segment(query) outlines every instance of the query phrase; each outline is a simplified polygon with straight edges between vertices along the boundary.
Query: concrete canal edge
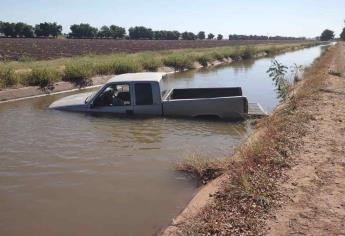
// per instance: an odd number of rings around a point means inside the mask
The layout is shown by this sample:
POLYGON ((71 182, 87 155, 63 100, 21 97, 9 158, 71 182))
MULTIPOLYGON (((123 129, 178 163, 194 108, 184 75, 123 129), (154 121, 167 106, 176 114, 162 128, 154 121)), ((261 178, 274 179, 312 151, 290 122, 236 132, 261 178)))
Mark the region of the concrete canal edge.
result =
MULTIPOLYGON (((302 102, 298 104, 296 110, 303 110, 309 116, 308 120, 303 120, 302 126, 307 129, 305 136, 297 141, 302 143, 300 147, 289 154, 290 164, 294 168, 282 168, 276 181, 278 204, 268 211, 255 217, 260 218, 259 229, 260 234, 275 235, 290 235, 299 232, 306 234, 313 232, 319 235, 344 233, 344 226, 340 223, 345 213, 345 209, 339 210, 339 205, 345 206, 345 201, 341 194, 345 191, 345 170, 340 168, 344 163, 345 150, 341 147, 345 146, 345 140, 341 139, 341 134, 345 129, 343 118, 345 114, 345 109, 338 109, 344 105, 345 97, 345 43, 339 43, 324 54, 307 70, 305 80, 297 84, 294 90, 302 102), (328 150, 323 139, 329 128, 334 129, 334 133, 339 135, 328 137, 334 145, 332 150, 328 150), (323 186, 321 192, 323 199, 317 197, 319 186, 323 186), (314 161, 308 153, 317 156, 320 160, 314 161), (315 91, 309 93, 304 91, 314 86, 315 91), (332 114, 335 107, 338 119, 334 119, 332 114), (328 185, 320 184, 320 180, 332 186, 331 190, 328 185), (319 153, 315 151, 316 146, 323 150, 319 153), (334 159, 325 157, 325 151, 329 157, 337 157, 334 159), (323 99, 323 103, 319 104, 317 99, 323 99), (321 215, 314 215, 319 211, 323 211, 321 215), (328 216, 329 220, 325 221, 324 216, 328 216), (308 141, 311 145, 303 145, 308 141), (310 207, 308 201, 314 203, 310 207), (291 226, 291 219, 295 220, 291 226), (317 173, 323 172, 324 176, 317 173), (338 99, 343 102, 339 104, 338 99), (315 139, 315 134, 319 136, 315 139), (305 153, 305 157, 300 155, 305 153), (332 178, 336 180, 334 184, 332 178)), ((217 214, 217 212, 206 208, 214 208, 216 203, 214 196, 224 188, 224 184, 228 183, 232 173, 225 173, 200 189, 186 207, 161 234, 165 236, 207 234, 211 230, 225 236, 242 230, 237 228, 236 224, 227 222, 224 225, 232 225, 223 232, 221 228, 222 223, 220 217, 212 216, 217 219, 216 225, 207 225, 206 229, 195 229, 199 226, 203 227, 203 223, 197 224, 200 219, 207 221, 207 217, 200 216, 206 213, 217 214)), ((245 141, 244 146, 253 144, 267 132, 267 126, 262 125, 245 141)), ((278 106, 275 110, 267 119, 281 116, 282 110, 291 105, 284 102, 278 106)), ((237 218, 242 218, 241 212, 235 212, 237 218)), ((237 152, 232 158, 236 160, 238 156, 237 152)), ((249 215, 248 220, 251 220, 249 215)))

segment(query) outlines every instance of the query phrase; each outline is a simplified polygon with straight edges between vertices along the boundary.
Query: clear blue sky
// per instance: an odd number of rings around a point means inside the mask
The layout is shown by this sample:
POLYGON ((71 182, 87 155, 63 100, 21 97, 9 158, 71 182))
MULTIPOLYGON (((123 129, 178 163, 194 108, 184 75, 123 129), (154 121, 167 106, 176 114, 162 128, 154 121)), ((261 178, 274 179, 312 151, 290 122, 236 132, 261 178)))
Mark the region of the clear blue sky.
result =
POLYGON ((231 33, 242 34, 252 34, 313 37, 319 35, 326 28, 333 30, 339 35, 344 24, 345 14, 345 0, 290 0, 286 1, 272 0, 196 0, 192 1, 184 0, 95 0, 91 1, 83 0, 0 0, 0 21, 22 21, 33 25, 44 21, 57 22, 63 26, 65 32, 69 32, 69 25, 76 23, 89 23, 94 26, 115 24, 127 28, 139 25, 150 27, 155 30, 162 29, 197 32, 202 30, 216 34, 220 33, 226 35, 231 33))

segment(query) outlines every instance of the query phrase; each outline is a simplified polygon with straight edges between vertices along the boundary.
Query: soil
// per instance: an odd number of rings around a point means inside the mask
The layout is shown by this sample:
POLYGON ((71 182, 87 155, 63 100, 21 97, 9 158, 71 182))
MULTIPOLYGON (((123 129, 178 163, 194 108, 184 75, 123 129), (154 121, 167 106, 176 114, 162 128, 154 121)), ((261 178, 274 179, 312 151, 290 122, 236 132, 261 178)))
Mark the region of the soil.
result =
POLYGON ((345 235, 345 123, 345 43, 337 45, 338 49, 336 54, 330 67, 330 73, 326 76, 325 87, 320 92, 317 99, 310 100, 305 107, 314 117, 308 125, 308 131, 307 135, 303 137, 303 145, 299 152, 293 155, 294 165, 291 169, 287 171, 285 181, 280 183, 279 191, 285 199, 282 204, 282 207, 275 212, 272 217, 267 223, 266 232, 267 235, 345 235))
MULTIPOLYGON (((0 38, 0 60, 28 60, 35 59, 42 60, 90 54, 107 54, 124 52, 128 52, 132 53, 146 51, 169 50, 192 48, 204 48, 230 46, 244 45, 267 44, 267 40, 123 40, 101 39, 64 39, 28 38, 0 38)), ((299 40, 269 40, 269 44, 276 44, 295 43, 302 42, 299 40)), ((301 41, 305 43, 309 41, 301 41)))

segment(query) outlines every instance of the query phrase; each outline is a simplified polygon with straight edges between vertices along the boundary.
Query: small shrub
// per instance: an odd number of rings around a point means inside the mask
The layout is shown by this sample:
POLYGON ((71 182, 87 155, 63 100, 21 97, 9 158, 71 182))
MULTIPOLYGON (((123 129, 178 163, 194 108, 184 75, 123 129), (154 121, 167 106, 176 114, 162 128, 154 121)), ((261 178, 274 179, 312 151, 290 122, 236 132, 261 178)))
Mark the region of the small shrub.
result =
POLYGON ((130 59, 123 58, 125 59, 121 59, 115 60, 112 64, 112 71, 115 75, 116 74, 133 73, 138 72, 142 69, 141 68, 137 61, 130 59))
POLYGON ((18 60, 20 62, 29 62, 34 61, 34 59, 28 56, 24 56, 26 55, 19 57, 18 60))
POLYGON ((0 86, 1 88, 5 88, 9 87, 14 86, 18 83, 17 76, 15 74, 14 70, 11 68, 5 68, 1 69, 0 67, 0 86))
POLYGON ((186 69, 192 69, 193 67, 193 60, 192 58, 187 56, 188 55, 173 54, 163 59, 163 63, 165 66, 172 67, 177 71, 182 71, 186 69))
POLYGON ((247 46, 242 53, 242 55, 241 55, 243 59, 249 59, 253 58, 253 57, 255 53, 255 51, 254 47, 250 46, 247 46))
POLYGON ((277 49, 276 46, 272 46, 268 48, 265 50, 265 53, 267 53, 267 55, 271 55, 275 53, 276 51, 277 53, 277 49))
POLYGON ((143 69, 147 71, 151 71, 154 72, 158 70, 158 69, 162 64, 161 60, 158 59, 153 57, 144 57, 140 59, 140 62, 143 69))
POLYGON ((226 57, 225 56, 223 53, 219 52, 213 52, 211 55, 211 56, 213 59, 221 61, 222 60, 226 57))
POLYGON ((95 74, 100 75, 105 75, 112 74, 113 72, 113 63, 112 63, 104 62, 106 63, 102 63, 93 65, 93 69, 95 72, 95 74))
POLYGON ((205 184, 209 181, 221 175, 225 167, 224 162, 224 160, 212 159, 204 158, 199 155, 195 153, 190 156, 189 157, 178 162, 175 167, 175 170, 185 172, 190 174, 200 181, 201 183, 205 184))
POLYGON ((45 68, 34 68, 31 72, 27 77, 25 83, 30 86, 39 86, 41 89, 46 90, 53 90, 54 88, 54 82, 58 81, 60 76, 59 77, 59 73, 56 71, 49 70, 45 68))
POLYGON ((208 66, 208 64, 211 60, 211 57, 207 55, 201 55, 203 56, 199 56, 197 59, 198 62, 204 67, 208 66))
POLYGON ((92 85, 92 82, 91 77, 96 74, 95 73, 93 65, 90 63, 71 63, 66 65, 65 69, 65 73, 63 79, 64 81, 68 81, 80 87, 84 87, 87 86, 92 85))
POLYGON ((277 89, 278 94, 278 98, 279 98, 283 101, 287 99, 288 97, 290 85, 289 81, 285 78, 285 76, 287 72, 288 67, 280 63, 276 60, 274 60, 273 59, 272 64, 267 71, 267 72, 269 75, 269 76, 274 82, 277 89))

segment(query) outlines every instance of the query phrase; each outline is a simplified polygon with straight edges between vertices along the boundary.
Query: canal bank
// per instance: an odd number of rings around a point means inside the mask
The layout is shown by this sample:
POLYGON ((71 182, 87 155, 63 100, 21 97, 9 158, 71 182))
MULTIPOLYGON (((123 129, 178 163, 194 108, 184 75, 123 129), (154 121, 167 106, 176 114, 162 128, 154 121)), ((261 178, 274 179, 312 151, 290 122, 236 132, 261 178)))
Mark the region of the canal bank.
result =
POLYGON ((329 49, 306 71, 304 79, 293 90, 294 95, 292 99, 279 105, 270 117, 260 121, 254 134, 240 147, 235 155, 224 163, 226 170, 224 174, 207 185, 199 192, 181 214, 173 221, 172 225, 165 230, 164 235, 249 235, 256 234, 279 235, 303 234, 318 235, 333 235, 344 234, 344 207, 345 203, 342 195, 345 190, 344 149, 344 144, 345 87, 345 49, 344 44, 339 43, 329 49))
MULTIPOLYGON (((315 46, 320 44, 320 42, 308 42, 306 43, 300 43, 281 45, 259 45, 249 48, 239 48, 237 49, 233 48, 230 53, 224 53, 224 55, 219 54, 217 51, 212 51, 208 52, 204 49, 206 52, 195 50, 195 52, 191 49, 185 52, 183 51, 176 51, 176 56, 173 63, 170 63, 175 66, 161 66, 154 69, 154 71, 171 73, 194 69, 198 69, 217 66, 231 63, 234 61, 241 61, 244 59, 257 59, 265 57, 269 55, 275 55, 290 51, 294 51, 315 46), (177 58, 182 56, 191 57, 187 61, 182 58, 177 58), (197 53, 206 54, 196 56, 197 53), (227 54, 233 54, 233 56, 228 56, 227 54)), ((60 94, 66 92, 74 92, 83 89, 89 89, 96 88, 101 86, 114 75, 99 75, 90 78, 92 86, 78 87, 75 83, 64 81, 55 82, 50 88, 37 86, 27 86, 16 88, 6 88, 0 91, 0 103, 40 97, 44 96, 60 94)), ((23 68, 17 69, 18 72, 35 70, 29 67, 24 69, 23 68)), ((44 67, 45 61, 41 62, 37 62, 40 67, 44 67)), ((144 58, 150 63, 154 58, 144 58)), ((58 68, 65 67, 64 65, 59 65, 58 68)), ((147 71, 142 68, 137 71, 138 72, 142 70, 147 71)), ((228 48, 224 48, 225 51, 230 49, 228 48)), ((1 79, 6 80, 6 78, 0 78, 1 79)), ((35 79, 40 81, 40 78, 35 79)), ((158 59, 163 61, 165 59, 158 59)))

